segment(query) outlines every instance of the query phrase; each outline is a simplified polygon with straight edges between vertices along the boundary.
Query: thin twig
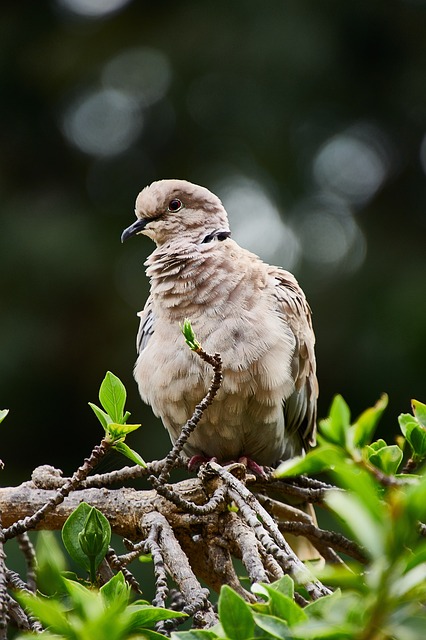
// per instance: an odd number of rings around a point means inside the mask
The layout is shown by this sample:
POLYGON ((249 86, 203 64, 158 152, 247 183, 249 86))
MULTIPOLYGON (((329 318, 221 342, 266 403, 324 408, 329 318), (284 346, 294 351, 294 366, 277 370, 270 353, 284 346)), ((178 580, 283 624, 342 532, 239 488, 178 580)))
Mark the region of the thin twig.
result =
POLYGON ((208 502, 202 505, 198 505, 181 497, 177 492, 172 490, 170 486, 161 484, 155 477, 151 477, 150 480, 157 492, 171 502, 183 510, 191 514, 201 516, 210 514, 218 510, 221 505, 226 501, 227 493, 226 486, 221 486, 216 489, 208 501, 208 502))
POLYGON ((8 528, 4 530, 4 539, 7 540, 36 527, 41 521, 47 513, 63 502, 69 493, 77 489, 82 481, 86 478, 95 465, 100 461, 111 447, 112 442, 104 438, 99 445, 95 446, 90 456, 84 460, 83 464, 76 470, 71 478, 62 486, 57 490, 55 495, 31 516, 25 518, 16 522, 8 528))
POLYGON ((219 352, 212 355, 207 353, 199 346, 195 351, 202 359, 213 367, 214 373, 213 379, 206 395, 203 399, 195 408, 193 415, 182 428, 179 436, 166 458, 165 464, 157 481, 163 484, 168 480, 171 471, 179 457, 188 439, 199 423, 202 417, 204 412, 213 401, 221 385, 222 379, 222 360, 219 352))
POLYGON ((27 582, 28 588, 31 592, 35 593, 37 588, 36 581, 36 577, 37 561, 34 547, 27 533, 24 533, 17 536, 18 545, 24 556, 26 562, 27 568, 27 582))
POLYGON ((361 547, 341 534, 336 532, 322 529, 311 523, 290 521, 284 521, 279 523, 280 530, 297 535, 301 535, 310 540, 313 544, 317 541, 336 550, 343 552, 361 563, 365 564, 369 561, 361 547))
POLYGON ((117 555, 113 548, 110 547, 107 552, 105 557, 108 563, 113 570, 121 571, 126 581, 134 591, 138 594, 143 594, 142 590, 138 581, 132 573, 126 568, 125 563, 122 562, 121 557, 117 556, 117 555))

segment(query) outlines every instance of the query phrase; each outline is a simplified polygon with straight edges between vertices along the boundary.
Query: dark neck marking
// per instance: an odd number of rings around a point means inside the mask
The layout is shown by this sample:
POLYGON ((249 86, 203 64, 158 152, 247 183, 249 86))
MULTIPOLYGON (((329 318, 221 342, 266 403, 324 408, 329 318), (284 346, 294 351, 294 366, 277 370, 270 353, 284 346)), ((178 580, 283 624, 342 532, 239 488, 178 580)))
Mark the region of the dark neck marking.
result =
POLYGON ((205 236, 205 237, 202 241, 202 243, 209 243, 215 240, 221 241, 225 240, 231 236, 231 232, 227 230, 215 230, 209 234, 205 236))

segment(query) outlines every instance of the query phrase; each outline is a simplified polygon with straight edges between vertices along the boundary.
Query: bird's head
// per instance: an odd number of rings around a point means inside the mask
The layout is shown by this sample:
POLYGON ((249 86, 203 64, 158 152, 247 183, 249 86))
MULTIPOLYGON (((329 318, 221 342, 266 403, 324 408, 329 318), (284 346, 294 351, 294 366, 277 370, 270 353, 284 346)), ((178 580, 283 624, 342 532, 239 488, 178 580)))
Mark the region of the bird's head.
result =
POLYGON ((142 190, 137 197, 135 209, 137 220, 130 226, 124 230, 121 237, 122 241, 136 234, 143 234, 148 236, 159 246, 177 239, 183 238, 192 243, 207 243, 215 239, 221 240, 230 235, 228 219, 226 212, 219 198, 205 188, 183 180, 169 179, 154 182, 142 190))

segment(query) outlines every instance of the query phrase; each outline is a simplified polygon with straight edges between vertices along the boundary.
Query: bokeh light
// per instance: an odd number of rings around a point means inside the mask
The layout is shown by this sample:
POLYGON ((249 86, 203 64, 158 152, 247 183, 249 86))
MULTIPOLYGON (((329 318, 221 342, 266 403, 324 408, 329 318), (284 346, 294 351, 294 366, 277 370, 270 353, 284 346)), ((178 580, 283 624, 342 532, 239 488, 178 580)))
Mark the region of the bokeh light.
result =
POLYGON ((114 89, 101 89, 92 91, 79 95, 77 99, 68 106, 63 117, 63 130, 69 142, 83 152, 95 156, 113 156, 121 153, 135 143, 143 125, 142 113, 135 99, 125 92, 114 89))
POLYGON ((294 225, 299 236, 303 252, 303 257, 313 268, 317 276, 322 275, 338 277, 345 273, 354 271, 361 266, 366 254, 366 241, 349 208, 341 199, 327 195, 322 195, 308 198, 299 203, 294 214, 294 225))
POLYGON ((289 226, 284 223, 279 211, 261 184, 255 180, 242 176, 234 176, 223 180, 217 187, 217 192, 221 194, 221 198, 229 216, 233 237, 243 247, 257 254, 266 261, 274 263, 278 262, 285 268, 290 270, 296 267, 300 254, 300 247, 297 237, 289 226))
POLYGON ((115 13, 122 9, 131 0, 57 0, 58 8, 85 18, 96 19, 103 18, 115 13))
POLYGON ((172 72, 167 56, 159 50, 147 47, 142 47, 125 50, 113 58, 105 65, 102 74, 102 82, 105 87, 119 90, 137 98, 144 107, 153 105, 165 96, 171 82, 172 72))
POLYGON ((318 151, 313 161, 313 173, 317 183, 320 188, 331 191, 353 203, 359 205, 364 204, 373 197, 383 184, 387 176, 389 168, 389 159, 385 148, 373 127, 365 126, 356 126, 330 137, 318 151))

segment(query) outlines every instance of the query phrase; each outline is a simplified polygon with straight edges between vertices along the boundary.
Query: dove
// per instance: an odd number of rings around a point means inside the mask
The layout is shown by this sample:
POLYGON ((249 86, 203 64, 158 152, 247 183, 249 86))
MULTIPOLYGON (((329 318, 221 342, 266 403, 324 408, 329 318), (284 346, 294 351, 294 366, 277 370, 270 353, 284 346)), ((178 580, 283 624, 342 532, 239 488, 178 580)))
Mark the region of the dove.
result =
POLYGON ((123 231, 122 241, 136 235, 146 235, 157 245, 145 262, 146 273, 150 281, 150 293, 140 317, 134 375, 141 397, 161 419, 173 442, 178 438, 181 429, 207 392, 212 380, 212 369, 186 346, 179 326, 189 318, 198 341, 207 353, 220 353, 223 364, 223 381, 219 392, 185 445, 182 453, 189 459, 215 459, 221 463, 246 459, 260 466, 275 466, 282 460, 301 455, 315 443, 318 388, 311 311, 304 294, 294 276, 284 269, 267 264, 232 239, 227 213, 220 199, 207 189, 184 180, 167 179, 154 182, 140 192, 136 200, 136 221, 123 231))

